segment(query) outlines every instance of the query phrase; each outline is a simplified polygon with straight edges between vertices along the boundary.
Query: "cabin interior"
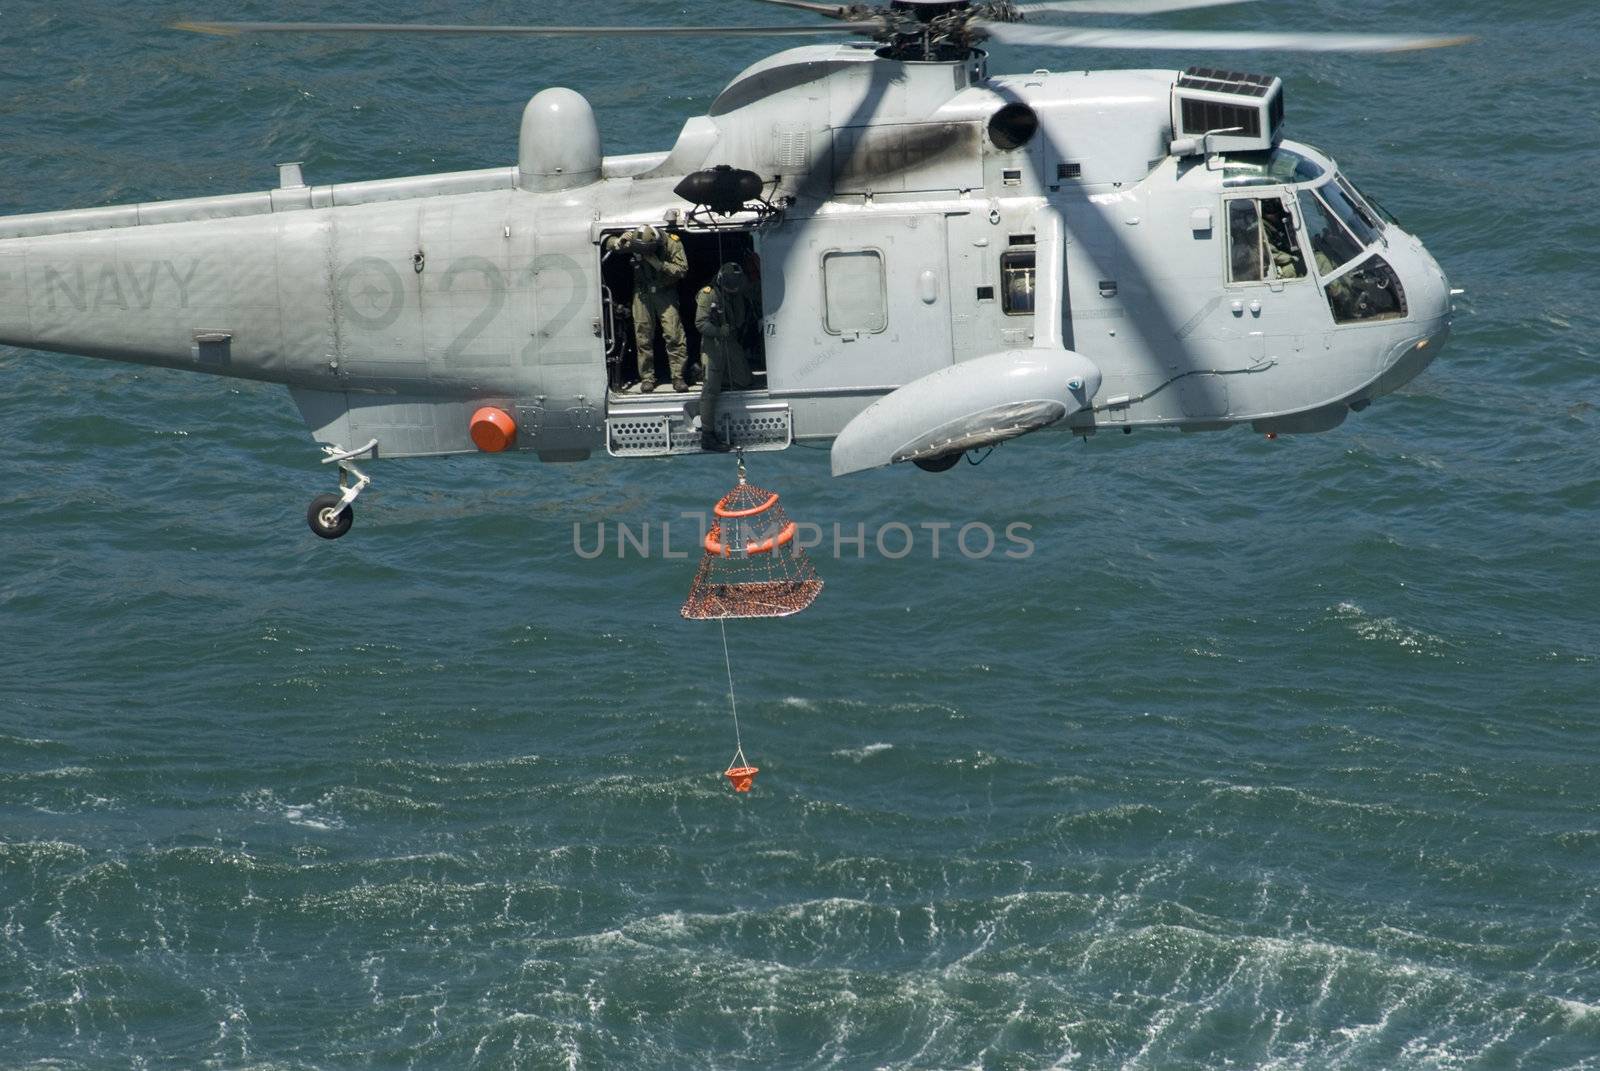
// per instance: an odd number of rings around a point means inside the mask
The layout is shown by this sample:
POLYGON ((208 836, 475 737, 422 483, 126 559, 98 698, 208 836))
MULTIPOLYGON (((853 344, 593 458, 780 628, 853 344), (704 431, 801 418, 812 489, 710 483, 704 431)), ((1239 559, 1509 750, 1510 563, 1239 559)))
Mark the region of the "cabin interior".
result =
MULTIPOLYGON (((703 378, 700 335, 695 326, 696 295, 710 283, 721 265, 730 261, 739 264, 760 292, 760 262, 750 230, 720 229, 713 231, 667 229, 667 233, 676 234, 683 244, 688 260, 688 273, 677 286, 678 307, 688 341, 690 389, 696 389, 703 378)), ((640 380, 641 361, 637 348, 632 309, 633 287, 632 267, 626 255, 605 252, 604 238, 622 234, 623 227, 604 232, 600 246, 602 294, 602 335, 604 339, 609 391, 623 394, 640 380)), ((763 337, 759 322, 753 324, 745 341, 754 378, 754 391, 765 390, 767 376, 763 337)), ((665 391, 671 379, 664 343, 657 333, 653 352, 646 357, 654 362, 658 394, 665 391)))

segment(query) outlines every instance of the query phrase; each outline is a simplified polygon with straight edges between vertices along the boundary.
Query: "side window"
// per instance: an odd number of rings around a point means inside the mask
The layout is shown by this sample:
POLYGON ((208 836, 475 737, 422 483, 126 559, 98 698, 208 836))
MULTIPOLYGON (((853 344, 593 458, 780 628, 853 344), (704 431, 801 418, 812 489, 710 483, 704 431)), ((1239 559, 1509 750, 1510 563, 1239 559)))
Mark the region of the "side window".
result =
POLYGON ((885 330, 887 323, 886 281, 882 254, 876 250, 827 251, 823 257, 824 296, 825 300, 824 327, 831 334, 852 334, 877 333, 885 330))
POLYGON ((1228 202, 1230 277, 1231 282, 1251 282, 1305 278, 1307 274, 1304 255, 1297 237, 1292 215, 1279 197, 1234 199, 1228 202))
POLYGON ((1234 282, 1260 281, 1262 277, 1261 231, 1258 203, 1253 199, 1236 199, 1228 202, 1228 223, 1230 242, 1230 279, 1234 282))
POLYGON ((1018 316, 1033 315, 1035 310, 1035 251, 1029 250, 1003 253, 1001 259, 1003 309, 1006 315, 1018 316))

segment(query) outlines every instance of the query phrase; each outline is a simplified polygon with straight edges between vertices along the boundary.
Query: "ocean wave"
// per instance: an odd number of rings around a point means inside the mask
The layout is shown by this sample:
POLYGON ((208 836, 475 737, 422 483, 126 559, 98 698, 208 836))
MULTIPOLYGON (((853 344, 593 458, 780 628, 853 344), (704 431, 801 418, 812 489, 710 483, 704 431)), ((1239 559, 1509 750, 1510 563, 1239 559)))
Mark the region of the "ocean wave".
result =
POLYGON ((1403 624, 1394 618, 1373 615, 1352 602, 1340 602, 1330 611, 1334 619, 1345 625, 1360 640, 1388 645, 1410 654, 1435 658, 1445 657, 1451 646, 1444 638, 1403 624))
POLYGON ((849 759, 857 763, 882 753, 893 749, 894 745, 886 742, 878 742, 851 749, 837 749, 831 753, 835 757, 849 759))

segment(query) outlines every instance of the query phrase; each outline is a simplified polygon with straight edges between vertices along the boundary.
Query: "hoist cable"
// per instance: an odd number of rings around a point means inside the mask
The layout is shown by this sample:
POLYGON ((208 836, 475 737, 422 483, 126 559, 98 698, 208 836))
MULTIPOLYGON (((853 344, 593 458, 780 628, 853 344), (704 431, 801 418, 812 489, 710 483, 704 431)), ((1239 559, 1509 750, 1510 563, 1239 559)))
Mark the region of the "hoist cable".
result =
POLYGON ((726 636, 725 620, 719 618, 719 627, 721 631, 728 682, 729 697, 736 738, 736 758, 743 762, 743 756, 733 679, 731 671, 731 661, 726 636))

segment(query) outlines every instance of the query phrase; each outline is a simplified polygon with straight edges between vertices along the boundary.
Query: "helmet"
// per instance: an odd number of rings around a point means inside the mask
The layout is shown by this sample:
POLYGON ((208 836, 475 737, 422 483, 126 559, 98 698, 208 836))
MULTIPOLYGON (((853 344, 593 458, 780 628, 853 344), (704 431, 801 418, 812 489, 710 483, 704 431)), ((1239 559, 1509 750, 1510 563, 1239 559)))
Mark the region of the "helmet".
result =
POLYGON ((639 241, 647 245, 656 243, 660 237, 659 232, 652 226, 646 225, 638 229, 637 237, 639 241))
POLYGON ((714 281, 718 290, 731 295, 740 293, 745 288, 747 277, 739 265, 731 261, 722 265, 717 272, 714 281))

